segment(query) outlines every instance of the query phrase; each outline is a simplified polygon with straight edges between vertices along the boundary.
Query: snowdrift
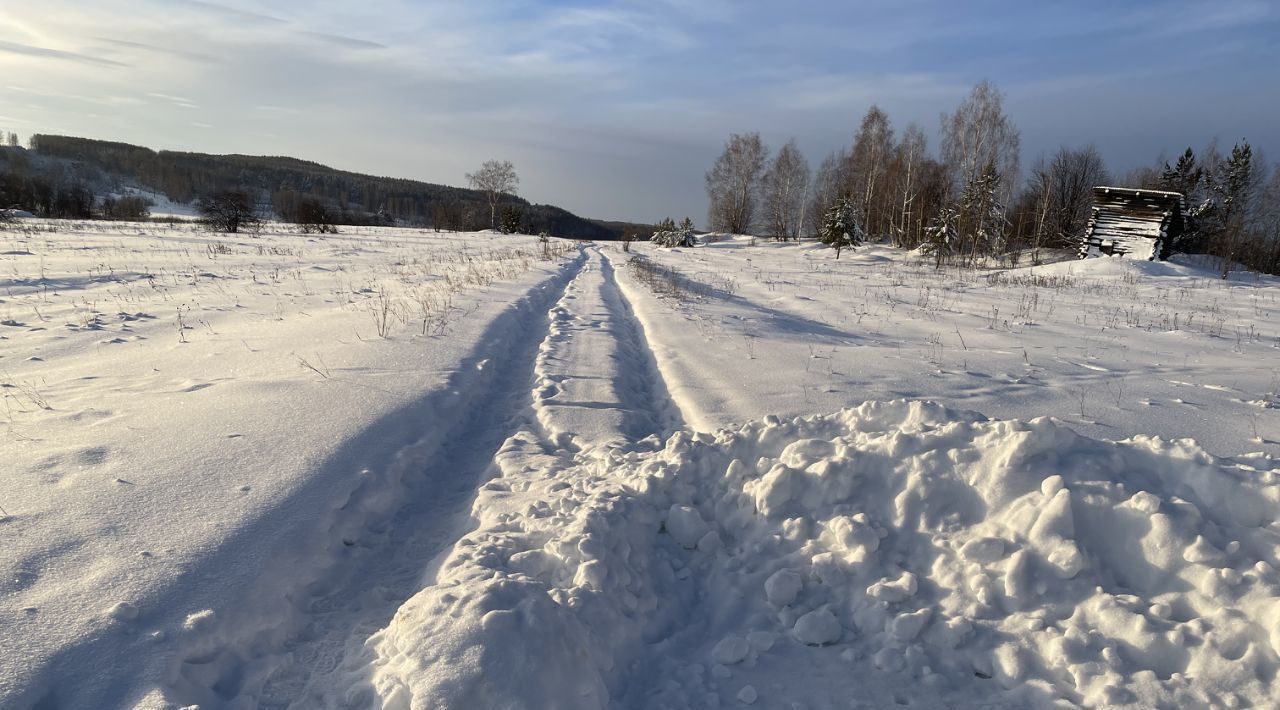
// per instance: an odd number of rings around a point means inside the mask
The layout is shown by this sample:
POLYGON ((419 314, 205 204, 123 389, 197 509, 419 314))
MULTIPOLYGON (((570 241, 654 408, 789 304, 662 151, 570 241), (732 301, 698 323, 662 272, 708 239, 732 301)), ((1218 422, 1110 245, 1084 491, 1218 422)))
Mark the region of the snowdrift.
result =
POLYGON ((924 402, 894 401, 786 421, 770 418, 715 435, 678 433, 650 452, 610 449, 545 455, 531 433, 510 438, 497 460, 501 474, 483 487, 473 508, 478 527, 455 546, 436 580, 402 607, 390 626, 371 638, 360 678, 344 678, 349 702, 380 699, 384 707, 604 708, 614 702, 629 707, 712 707, 760 701, 770 707, 827 707, 993 703, 1014 706, 1232 706, 1274 699, 1280 631, 1276 465, 1269 457, 1232 462, 1212 458, 1192 442, 1140 437, 1116 443, 1085 438, 1053 420, 998 421, 924 402))

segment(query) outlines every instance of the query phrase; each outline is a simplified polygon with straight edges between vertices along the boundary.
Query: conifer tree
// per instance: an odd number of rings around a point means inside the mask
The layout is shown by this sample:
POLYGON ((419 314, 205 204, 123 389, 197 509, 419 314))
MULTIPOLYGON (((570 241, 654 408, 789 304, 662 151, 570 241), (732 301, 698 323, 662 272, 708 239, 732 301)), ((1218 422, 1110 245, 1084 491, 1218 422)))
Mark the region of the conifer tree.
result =
POLYGON ((1206 234, 1212 231, 1216 217, 1214 200, 1205 193, 1205 171, 1199 164, 1192 148, 1188 147, 1172 167, 1166 162, 1159 181, 1161 189, 1182 194, 1187 211, 1184 217, 1184 231, 1170 247, 1175 251, 1187 253, 1204 252, 1206 234))
POLYGON ((504 234, 511 234, 519 232, 521 228, 522 215, 520 209, 512 205, 507 205, 502 208, 500 222, 500 231, 504 234))
POLYGON ((1180 192, 1183 196, 1190 200, 1202 181, 1203 171, 1198 165, 1192 148, 1188 147, 1172 168, 1166 161, 1160 180, 1161 187, 1167 191, 1180 192))
POLYGON ((1000 252, 1004 247, 1007 223, 1004 205, 1000 198, 1001 178, 993 163, 989 162, 978 175, 967 183, 959 203, 959 223, 960 233, 968 242, 968 257, 973 259, 980 255, 988 255, 1000 252))
POLYGON ((955 208, 950 206, 944 206, 939 212, 932 222, 925 230, 925 239, 922 243, 921 248, 922 253, 934 255, 935 259, 935 269, 940 268, 944 262, 956 251, 959 243, 959 214, 955 208))
POLYGON ((1252 195, 1257 182, 1250 143, 1246 141, 1234 146, 1230 156, 1210 178, 1210 186, 1214 196, 1217 214, 1215 250, 1222 261, 1222 278, 1227 278, 1232 263, 1236 257, 1244 230, 1252 195))
POLYGON ((855 247, 863 242, 865 236, 858 207, 853 198, 846 196, 840 198, 830 207, 826 213, 820 234, 820 241, 835 249, 837 260, 843 247, 855 247))
POLYGON ((667 218, 660 223, 649 241, 657 246, 668 248, 681 247, 692 247, 696 245, 696 240, 692 231, 692 222, 687 218, 677 227, 672 219, 667 218))

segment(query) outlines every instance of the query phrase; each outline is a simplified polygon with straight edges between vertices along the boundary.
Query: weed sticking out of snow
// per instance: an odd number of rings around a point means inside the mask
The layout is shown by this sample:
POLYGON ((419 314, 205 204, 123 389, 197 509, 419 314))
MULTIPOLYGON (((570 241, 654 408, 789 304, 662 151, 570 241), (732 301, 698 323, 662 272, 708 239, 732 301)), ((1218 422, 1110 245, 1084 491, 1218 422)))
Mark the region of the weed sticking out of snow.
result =
POLYGON ((644 284, 651 292, 660 297, 673 299, 678 302, 692 299, 723 298, 731 296, 737 289, 736 283, 732 278, 708 273, 700 273, 695 276, 689 276, 674 267, 654 262, 642 255, 637 255, 627 262, 628 267, 638 281, 644 284))

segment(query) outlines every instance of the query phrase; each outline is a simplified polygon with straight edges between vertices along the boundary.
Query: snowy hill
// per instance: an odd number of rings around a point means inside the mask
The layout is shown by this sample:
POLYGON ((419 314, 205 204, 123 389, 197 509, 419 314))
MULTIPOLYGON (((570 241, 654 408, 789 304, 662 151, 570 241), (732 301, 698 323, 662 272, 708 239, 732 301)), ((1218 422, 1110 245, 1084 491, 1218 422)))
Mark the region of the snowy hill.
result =
MULTIPOLYGON (((335 212, 340 223, 358 225, 391 224, 433 225, 451 229, 476 229, 489 226, 489 209, 484 194, 475 190, 407 179, 376 176, 335 169, 318 163, 284 156, 219 155, 151 149, 123 143, 68 136, 38 134, 32 137, 33 150, 0 146, 0 176, 10 178, 0 182, 0 201, 18 204, 34 198, 47 187, 83 186, 99 197, 112 193, 139 192, 154 200, 158 215, 190 215, 197 200, 219 190, 233 188, 251 192, 263 212, 292 220, 296 215, 298 201, 304 198, 320 199, 335 212), (39 178, 41 186, 29 185, 26 197, 12 187, 39 178)), ((583 218, 555 205, 536 204, 512 195, 503 200, 519 209, 523 227, 531 233, 545 231, 567 238, 617 239, 627 232, 643 232, 648 226, 583 218)), ((80 217, 88 215, 50 212, 46 216, 80 217)))

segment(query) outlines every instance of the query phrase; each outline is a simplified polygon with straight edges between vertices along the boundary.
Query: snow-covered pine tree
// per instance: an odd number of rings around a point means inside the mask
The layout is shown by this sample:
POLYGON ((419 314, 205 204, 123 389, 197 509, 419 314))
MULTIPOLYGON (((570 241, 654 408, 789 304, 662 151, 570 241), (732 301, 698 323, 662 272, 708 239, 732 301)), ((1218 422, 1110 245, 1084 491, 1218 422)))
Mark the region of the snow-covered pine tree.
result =
POLYGON ((1172 167, 1166 162, 1160 178, 1161 189, 1182 193, 1186 198, 1191 199, 1203 176, 1203 170, 1199 167, 1193 150, 1189 146, 1172 167))
POLYGON ((862 243, 865 237, 860 214, 855 201, 849 196, 838 198, 834 204, 827 210, 820 234, 820 241, 835 249, 837 260, 843 247, 855 247, 862 243))
POLYGON ((522 215, 520 209, 510 205, 502 208, 499 227, 502 234, 513 234, 519 232, 521 228, 522 215))
POLYGON ((1214 195, 1217 208, 1217 233, 1214 239, 1214 251, 1222 260, 1222 278, 1227 278, 1232 263, 1236 259, 1243 233, 1251 194, 1256 182, 1252 159, 1252 147, 1246 140, 1241 144, 1234 145, 1231 154, 1211 178, 1210 187, 1214 195))
POLYGON ((960 240, 958 226, 960 214, 953 206, 944 206, 925 230, 924 234, 925 238, 920 247, 921 252, 935 256, 935 268, 938 269, 958 249, 960 240))
POLYGON ((657 224, 654 233, 650 240, 655 245, 666 248, 683 247, 692 247, 696 245, 696 240, 693 234, 691 221, 687 217, 678 228, 672 218, 667 218, 657 224))
POLYGON ((959 229, 962 236, 968 240, 968 256, 971 261, 977 257, 998 253, 1004 248, 1008 222, 1000 195, 1001 175, 997 172, 993 163, 988 162, 981 172, 966 184, 959 203, 959 229))

